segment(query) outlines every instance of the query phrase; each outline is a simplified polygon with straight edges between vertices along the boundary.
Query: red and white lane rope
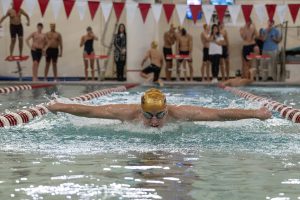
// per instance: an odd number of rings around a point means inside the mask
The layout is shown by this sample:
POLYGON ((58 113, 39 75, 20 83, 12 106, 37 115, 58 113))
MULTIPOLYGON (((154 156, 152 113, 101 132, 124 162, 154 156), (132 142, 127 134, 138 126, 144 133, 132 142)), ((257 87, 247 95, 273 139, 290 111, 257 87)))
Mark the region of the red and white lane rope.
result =
POLYGON ((291 107, 275 101, 249 93, 235 88, 229 87, 224 87, 223 89, 232 93, 236 95, 244 98, 251 101, 254 101, 263 103, 263 105, 273 111, 279 112, 282 117, 289 120, 293 121, 295 123, 300 123, 300 111, 299 109, 295 109, 291 107))
MULTIPOLYGON (((45 105, 41 104, 29 109, 23 110, 13 113, 13 112, 1 115, 0 116, 0 127, 4 127, 15 126, 20 124, 27 123, 33 118, 42 116, 48 113, 49 111, 45 105)), ((103 96, 110 94, 114 92, 121 92, 136 86, 135 84, 128 84, 128 85, 112 88, 104 89, 96 91, 77 97, 71 98, 71 100, 85 101, 89 100, 103 96)))
POLYGON ((55 86, 55 84, 40 84, 30 85, 26 84, 24 85, 19 85, 11 86, 0 88, 0 94, 5 94, 14 92, 22 90, 31 90, 40 88, 51 87, 55 86))

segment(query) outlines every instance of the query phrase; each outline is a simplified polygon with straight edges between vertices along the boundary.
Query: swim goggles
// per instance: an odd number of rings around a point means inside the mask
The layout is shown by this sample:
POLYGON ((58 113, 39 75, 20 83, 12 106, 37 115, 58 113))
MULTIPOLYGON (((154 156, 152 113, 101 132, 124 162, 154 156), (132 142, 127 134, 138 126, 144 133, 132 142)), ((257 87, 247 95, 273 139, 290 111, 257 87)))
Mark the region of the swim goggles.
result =
POLYGON ((167 112, 165 111, 161 111, 163 112, 156 113, 155 115, 151 113, 147 112, 143 112, 143 116, 147 119, 152 119, 154 117, 158 118, 156 119, 161 119, 165 116, 167 112))

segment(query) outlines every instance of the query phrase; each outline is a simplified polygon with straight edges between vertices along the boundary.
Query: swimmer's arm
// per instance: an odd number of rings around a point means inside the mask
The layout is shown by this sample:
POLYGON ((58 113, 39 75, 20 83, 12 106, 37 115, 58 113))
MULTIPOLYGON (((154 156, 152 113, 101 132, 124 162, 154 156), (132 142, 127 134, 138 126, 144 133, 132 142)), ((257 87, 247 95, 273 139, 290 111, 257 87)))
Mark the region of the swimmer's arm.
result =
POLYGON ((144 64, 150 56, 150 51, 147 51, 147 53, 143 59, 141 65, 143 68, 144 64))
POLYGON ((27 26, 31 25, 30 24, 30 18, 28 14, 22 9, 21 10, 21 14, 25 16, 27 21, 27 26))
POLYGON ((92 118, 113 119, 121 120, 122 121, 131 120, 136 116, 134 112, 137 110, 137 106, 135 105, 113 104, 115 105, 94 106, 84 105, 75 104, 71 104, 55 103, 56 104, 50 105, 47 107, 50 111, 54 113, 59 112, 63 112, 78 116, 92 118))
POLYGON ((85 39, 83 35, 81 38, 80 47, 82 47, 84 45, 85 39))
POLYGON ((6 14, 6 15, 3 16, 0 20, 0 28, 2 23, 8 16, 9 18, 9 10, 6 14))
POLYGON ((63 35, 59 34, 59 43, 60 51, 59 55, 62 56, 63 50, 63 41, 62 36, 63 35))
POLYGON ((171 106, 170 111, 170 115, 176 119, 178 120, 193 121, 229 121, 236 120, 253 118, 257 118, 263 120, 267 119, 271 117, 271 113, 265 108, 258 109, 254 110, 234 109, 219 109, 207 108, 195 106, 171 106))
POLYGON ((33 38, 34 33, 33 33, 27 37, 26 42, 27 46, 31 49, 31 47, 29 41, 29 40, 33 38))

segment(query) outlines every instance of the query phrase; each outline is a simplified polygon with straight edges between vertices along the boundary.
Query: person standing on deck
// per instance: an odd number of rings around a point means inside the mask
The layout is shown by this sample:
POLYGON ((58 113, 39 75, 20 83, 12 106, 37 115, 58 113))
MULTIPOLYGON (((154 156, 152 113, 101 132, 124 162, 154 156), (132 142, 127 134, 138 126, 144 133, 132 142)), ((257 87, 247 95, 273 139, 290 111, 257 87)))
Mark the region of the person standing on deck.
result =
POLYGON ((86 56, 93 56, 94 54, 94 48, 93 46, 94 40, 98 40, 98 39, 93 32, 91 27, 87 27, 86 31, 87 31, 86 35, 82 36, 80 44, 80 48, 84 46, 83 57, 85 69, 85 81, 89 80, 88 79, 88 61, 90 61, 90 65, 92 77, 93 82, 95 79, 95 75, 94 62, 94 58, 91 58, 87 59, 86 56))
POLYGON ((268 21, 268 27, 262 31, 262 40, 264 41, 263 48, 263 55, 268 55, 270 56, 270 60, 265 62, 268 62, 268 71, 270 79, 275 81, 279 81, 281 72, 278 64, 279 44, 282 40, 282 36, 280 32, 274 27, 274 19, 273 21, 272 19, 268 21))
POLYGON ((227 30, 225 29, 224 24, 223 22, 219 22, 219 26, 220 34, 223 36, 224 40, 224 44, 223 46, 222 44, 221 66, 220 64, 221 68, 222 81, 229 79, 230 64, 229 55, 229 42, 227 30))
POLYGON ((185 81, 187 81, 187 75, 186 62, 188 62, 189 69, 190 75, 190 81, 193 81, 193 72, 192 59, 193 41, 192 36, 189 34, 187 32, 183 27, 181 30, 181 34, 177 39, 177 54, 181 55, 182 56, 188 56, 188 58, 179 60, 180 65, 183 64, 183 68, 184 72, 185 81))
POLYGON ((217 24, 214 24, 211 29, 210 39, 209 48, 209 54, 212 67, 212 74, 213 76, 212 83, 216 83, 218 82, 218 78, 220 61, 222 53, 222 45, 224 45, 224 39, 222 35, 220 33, 219 28, 217 24))
POLYGON ((250 76, 249 69, 251 68, 251 64, 247 58, 248 55, 252 52, 253 52, 254 47, 256 44, 255 38, 257 38, 257 31, 254 25, 250 19, 248 22, 246 22, 245 26, 240 28, 240 35, 243 40, 242 58, 243 62, 242 77, 244 78, 248 78, 249 80, 250 76))
POLYGON ((57 75, 57 63, 58 57, 62 57, 63 49, 62 37, 60 33, 58 32, 56 32, 56 27, 55 23, 51 23, 50 26, 50 31, 46 33, 47 44, 45 49, 46 53, 46 61, 45 74, 44 72, 45 77, 44 77, 46 82, 48 74, 48 73, 51 62, 52 62, 53 72, 54 77, 54 81, 57 81, 58 76, 57 75))
POLYGON ((168 59, 167 56, 173 54, 172 49, 172 47, 175 43, 176 39, 175 28, 173 24, 171 24, 170 29, 166 32, 164 34, 164 42, 163 51, 164 57, 166 64, 165 72, 166 76, 166 80, 169 81, 171 80, 172 70, 172 59, 168 59))
POLYGON ((204 30, 203 31, 201 34, 201 40, 203 47, 203 56, 201 69, 202 81, 209 81, 210 79, 210 72, 209 68, 210 64, 209 59, 209 37, 210 39, 209 32, 209 26, 206 24, 204 24, 203 27, 204 30), (206 79, 205 77, 206 74, 206 79))
POLYGON ((26 17, 27 21, 27 26, 31 25, 30 24, 30 19, 27 13, 22 9, 17 13, 14 7, 14 3, 12 3, 12 8, 7 11, 6 15, 1 18, 0 21, 0 28, 2 27, 2 23, 8 16, 10 20, 10 34, 11 38, 10 51, 10 56, 13 56, 14 49, 16 41, 17 36, 18 36, 19 44, 19 56, 22 56, 23 54, 23 34, 24 36, 23 26, 21 21, 21 17, 22 15, 26 17))
POLYGON ((116 64, 117 70, 117 80, 120 81, 125 81, 124 74, 124 69, 126 62, 126 31, 125 26, 124 24, 120 24, 118 30, 118 32, 114 40, 115 51, 114 52, 114 59, 116 64))
POLYGON ((27 46, 31 49, 31 53, 33 62, 32 71, 32 81, 38 81, 38 69, 41 58, 44 52, 43 51, 46 46, 47 43, 46 36, 43 32, 42 34, 43 27, 43 25, 42 23, 38 23, 37 26, 37 31, 32 33, 26 40, 26 42, 27 46), (32 44, 29 43, 30 40, 32 40, 32 44))

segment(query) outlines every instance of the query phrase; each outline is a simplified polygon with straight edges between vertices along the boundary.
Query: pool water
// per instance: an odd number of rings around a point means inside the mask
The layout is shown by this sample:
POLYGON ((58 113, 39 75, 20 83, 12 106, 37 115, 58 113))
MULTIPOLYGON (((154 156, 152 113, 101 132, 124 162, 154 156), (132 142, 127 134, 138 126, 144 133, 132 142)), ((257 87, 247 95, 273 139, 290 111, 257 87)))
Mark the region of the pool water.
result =
MULTIPOLYGON (((22 126, 0 129, 0 199, 233 199, 300 199, 300 126, 284 119, 275 112, 272 119, 264 121, 250 119, 231 122, 204 122, 168 124, 160 130, 111 120, 81 118, 61 113, 55 115, 51 113, 44 117, 22 126)), ((220 108, 260 108, 260 104, 247 101, 218 88, 206 86, 173 86, 164 88, 169 104, 188 104, 220 108)), ((55 89, 25 91, 1 97, 0 110, 25 108, 48 100, 54 92, 58 93, 62 101, 68 102, 62 97, 72 97, 98 89, 98 87, 70 86, 59 86, 55 89)), ((243 90, 300 108, 299 88, 274 88, 248 87, 243 90)), ((97 105, 112 103, 139 103, 140 97, 147 87, 138 87, 122 93, 117 93, 87 102, 97 105)))

